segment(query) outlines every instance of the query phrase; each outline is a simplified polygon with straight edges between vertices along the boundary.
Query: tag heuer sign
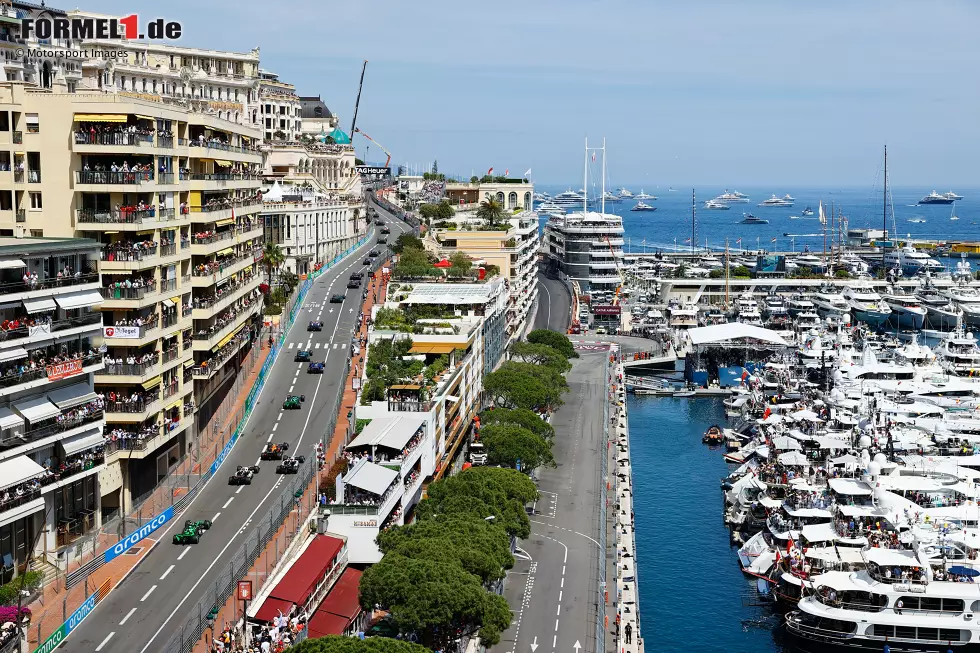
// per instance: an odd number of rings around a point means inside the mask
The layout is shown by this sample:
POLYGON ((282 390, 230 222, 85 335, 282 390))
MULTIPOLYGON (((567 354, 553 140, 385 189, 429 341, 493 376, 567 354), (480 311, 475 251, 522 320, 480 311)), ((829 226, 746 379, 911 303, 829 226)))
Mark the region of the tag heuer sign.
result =
POLYGON ((355 166, 354 169, 363 178, 376 179, 380 179, 391 176, 391 169, 388 167, 360 166, 355 166))

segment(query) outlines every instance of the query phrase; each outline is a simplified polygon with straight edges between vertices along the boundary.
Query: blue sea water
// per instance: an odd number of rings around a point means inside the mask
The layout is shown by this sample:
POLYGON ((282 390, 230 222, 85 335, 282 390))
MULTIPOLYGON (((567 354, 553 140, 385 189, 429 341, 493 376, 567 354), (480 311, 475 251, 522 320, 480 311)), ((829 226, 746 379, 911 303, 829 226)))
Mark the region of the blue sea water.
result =
MULTIPOLYGON (((820 222, 816 217, 794 219, 808 206, 816 212, 822 199, 829 216, 832 204, 847 217, 851 228, 867 227, 880 229, 882 225, 882 188, 818 189, 733 187, 751 197, 748 204, 732 204, 729 211, 706 210, 702 204, 727 190, 717 187, 696 187, 697 244, 723 250, 727 238, 731 248, 756 249, 760 247, 775 251, 801 251, 805 245, 815 252, 822 251, 824 239, 820 222), (797 200, 792 208, 758 207, 759 203, 774 194, 780 197, 788 193, 797 200), (768 225, 741 225, 743 211, 768 221, 768 225), (787 234, 798 234, 792 239, 787 234)), ((952 205, 917 205, 918 200, 930 192, 931 188, 890 188, 890 207, 894 205, 894 226, 890 209, 887 222, 888 232, 919 239, 980 241, 980 189, 954 189, 965 198, 952 205), (915 218, 924 219, 925 223, 908 222, 915 218), (954 211, 959 220, 949 220, 954 211)), ((631 212, 635 200, 606 204, 606 211, 623 216, 627 239, 626 251, 641 252, 674 247, 686 248, 692 232, 692 189, 644 188, 659 199, 644 201, 657 207, 656 212, 631 212)), ((535 188, 553 195, 570 189, 566 186, 544 185, 535 188)), ((635 193, 641 192, 639 187, 629 187, 635 193)), ((936 188, 936 192, 943 193, 950 189, 936 188)), ((578 190, 580 183, 570 188, 578 190)))
POLYGON ((634 477, 635 524, 637 543, 641 630, 648 651, 716 653, 790 653, 779 643, 779 632, 773 630, 782 621, 766 606, 761 605, 754 585, 740 572, 735 548, 729 546, 729 532, 724 523, 720 480, 730 472, 718 449, 710 450, 700 442, 706 428, 725 422, 722 400, 637 397, 630 395, 628 402, 632 466, 634 477))

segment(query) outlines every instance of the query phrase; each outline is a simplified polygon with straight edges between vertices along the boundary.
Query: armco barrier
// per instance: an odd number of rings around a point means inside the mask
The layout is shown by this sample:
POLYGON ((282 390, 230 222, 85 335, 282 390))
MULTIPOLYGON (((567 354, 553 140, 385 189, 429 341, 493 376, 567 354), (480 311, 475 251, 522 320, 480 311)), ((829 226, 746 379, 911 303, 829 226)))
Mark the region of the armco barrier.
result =
POLYGON ((104 556, 104 562, 107 563, 124 553, 137 543, 157 530, 173 518, 174 514, 174 506, 171 506, 155 517, 139 529, 129 535, 112 547, 105 551, 104 556))
POLYGON ((93 611, 96 606, 108 593, 112 583, 107 580, 77 608, 60 627, 55 630, 48 638, 35 649, 32 653, 51 653, 60 646, 66 637, 93 611))

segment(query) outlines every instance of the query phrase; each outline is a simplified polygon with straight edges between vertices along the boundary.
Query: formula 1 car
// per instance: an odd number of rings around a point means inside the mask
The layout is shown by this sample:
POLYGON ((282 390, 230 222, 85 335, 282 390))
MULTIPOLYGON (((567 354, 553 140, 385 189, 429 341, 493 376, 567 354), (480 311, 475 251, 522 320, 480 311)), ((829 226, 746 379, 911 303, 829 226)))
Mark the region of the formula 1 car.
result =
POLYGON ((380 252, 379 251, 375 249, 376 250, 371 250, 369 253, 369 257, 375 257, 379 256, 380 252))
POLYGON ((290 395, 283 401, 283 409, 288 410, 301 409, 301 403, 305 401, 305 395, 290 395))
POLYGON ((346 295, 342 293, 338 293, 340 294, 335 294, 330 297, 330 303, 342 303, 346 300, 346 295))
POLYGON ((316 331, 317 332, 322 331, 323 327, 323 323, 318 320, 314 321, 311 321, 308 326, 308 332, 316 331))
POLYGON ((294 457, 290 456, 290 457, 285 458, 276 466, 276 474, 295 474, 298 472, 299 466, 305 462, 305 456, 298 456, 294 457))
POLYGON ((282 443, 269 443, 264 446, 260 456, 260 460, 282 460, 284 456, 284 452, 289 449, 289 445, 286 441, 282 443))
POLYGON ((308 369, 308 373, 313 374, 323 374, 324 370, 324 363, 320 362, 310 362, 308 369))
POLYGON ((371 258, 366 258, 362 261, 362 265, 363 265, 367 266, 372 264, 372 262, 371 258))
POLYGON ((294 357, 294 362, 309 362, 312 356, 312 352, 308 350, 298 350, 294 357))
POLYGON ((348 281, 347 286, 348 289, 359 289, 362 283, 358 280, 352 279, 348 281))
POLYGON ((387 244, 387 238, 382 236, 377 239, 377 243, 380 244, 387 244))
POLYGON ((387 227, 386 227, 382 229, 381 228, 380 233, 385 234, 390 234, 390 229, 387 227))
POLYGON ((229 477, 229 485, 250 485, 253 476, 259 473, 259 466, 238 466, 235 473, 229 477))
POLYGON ((383 226, 385 224, 383 220, 379 219, 375 220, 375 225, 379 226, 383 226))
POLYGON ((173 543, 178 545, 189 544, 194 544, 198 543, 202 534, 210 528, 212 524, 211 520, 199 520, 197 521, 187 520, 184 525, 183 530, 173 536, 173 543))

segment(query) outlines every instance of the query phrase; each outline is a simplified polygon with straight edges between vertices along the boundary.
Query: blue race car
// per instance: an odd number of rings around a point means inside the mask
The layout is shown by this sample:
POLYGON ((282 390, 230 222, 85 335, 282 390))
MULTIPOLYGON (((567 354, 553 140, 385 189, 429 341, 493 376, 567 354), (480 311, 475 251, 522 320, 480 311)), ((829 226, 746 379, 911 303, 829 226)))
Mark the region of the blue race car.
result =
POLYGON ((322 374, 324 371, 324 363, 320 362, 311 362, 308 367, 308 374, 322 374))

